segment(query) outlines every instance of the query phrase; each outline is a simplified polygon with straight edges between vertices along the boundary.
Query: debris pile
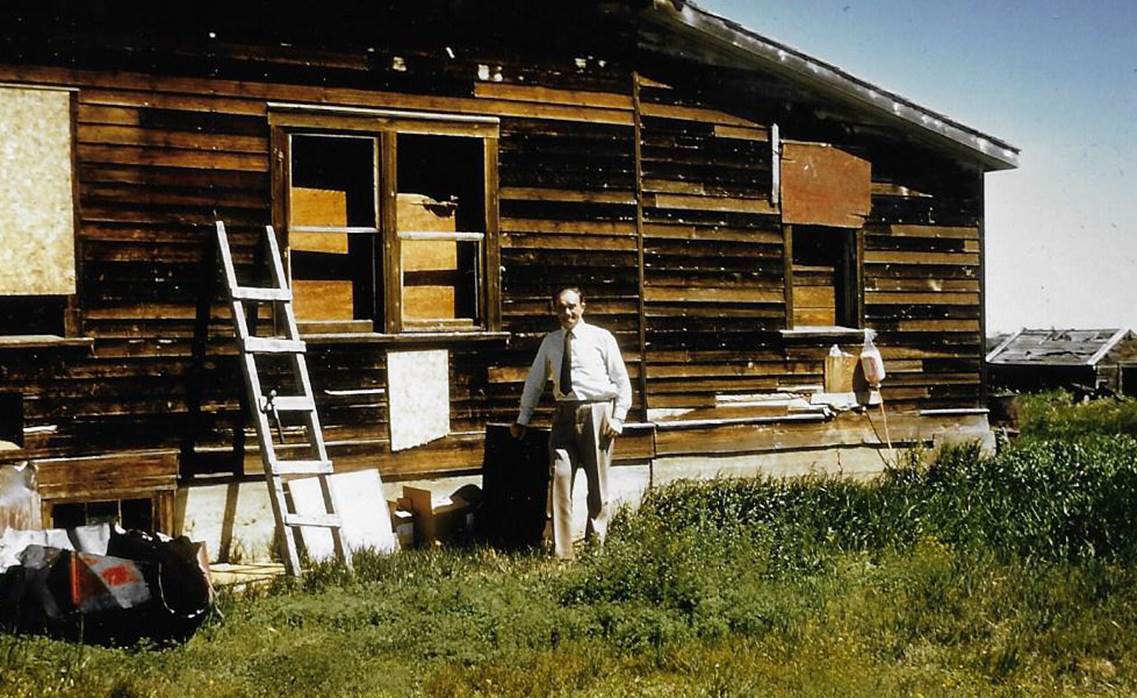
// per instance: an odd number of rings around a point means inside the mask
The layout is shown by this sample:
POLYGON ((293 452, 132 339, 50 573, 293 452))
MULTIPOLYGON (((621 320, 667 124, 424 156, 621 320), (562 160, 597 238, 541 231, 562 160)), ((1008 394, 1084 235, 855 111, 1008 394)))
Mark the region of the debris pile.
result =
POLYGON ((173 538, 136 531, 124 531, 107 523, 68 529, 26 530, 8 529, 0 538, 0 626, 20 632, 41 633, 77 641, 115 645, 132 644, 145 637, 158 642, 184 641, 193 634, 212 609, 215 597, 204 546, 185 537, 173 538))

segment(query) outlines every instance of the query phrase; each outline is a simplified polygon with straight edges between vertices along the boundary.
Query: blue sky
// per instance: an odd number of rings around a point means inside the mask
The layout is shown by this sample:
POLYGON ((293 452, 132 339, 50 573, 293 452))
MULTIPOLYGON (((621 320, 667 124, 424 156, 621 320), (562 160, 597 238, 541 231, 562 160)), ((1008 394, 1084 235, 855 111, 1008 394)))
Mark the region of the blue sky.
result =
POLYGON ((1072 1, 876 0, 698 0, 697 5, 792 46, 1023 149, 1019 170, 987 174, 987 304, 989 332, 1021 327, 1137 327, 1137 0, 1072 1))

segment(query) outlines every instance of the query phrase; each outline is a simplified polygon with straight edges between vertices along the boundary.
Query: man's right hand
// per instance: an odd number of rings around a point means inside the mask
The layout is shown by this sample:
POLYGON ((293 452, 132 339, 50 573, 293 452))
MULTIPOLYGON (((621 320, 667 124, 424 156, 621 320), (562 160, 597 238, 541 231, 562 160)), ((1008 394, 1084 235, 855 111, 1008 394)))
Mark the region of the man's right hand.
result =
POLYGON ((516 422, 510 425, 510 432, 511 436, 515 439, 521 439, 524 435, 526 431, 526 426, 516 422))

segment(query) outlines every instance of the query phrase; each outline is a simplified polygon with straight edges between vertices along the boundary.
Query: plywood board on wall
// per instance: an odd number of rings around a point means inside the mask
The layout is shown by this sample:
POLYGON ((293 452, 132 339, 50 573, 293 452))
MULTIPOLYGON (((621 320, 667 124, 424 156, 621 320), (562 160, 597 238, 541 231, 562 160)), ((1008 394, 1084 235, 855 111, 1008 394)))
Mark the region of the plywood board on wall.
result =
POLYGON ((389 351, 387 361, 390 437, 392 451, 409 449, 446 436, 449 432, 449 358, 447 350, 427 350, 423 351, 389 351))
MULTIPOLYGON (((291 191, 291 225, 299 226, 345 227, 347 223, 346 192, 311 188, 293 187, 291 191)), ((291 232, 289 239, 290 246, 292 250, 347 254, 348 250, 347 233, 327 233, 291 232)))
MULTIPOLYGON (((360 471, 336 473, 327 478, 343 525, 342 531, 348 547, 354 550, 369 548, 382 553, 394 553, 397 547, 378 469, 369 469, 360 471)), ((321 515, 327 512, 318 478, 303 478, 291 481, 289 485, 296 511, 303 515, 321 515)), ((301 531, 302 540, 309 556, 316 561, 334 557, 334 543, 329 529, 305 526, 301 531)))
POLYGON ((781 182, 782 216, 784 223, 851 228, 860 228, 869 212, 871 204, 871 166, 868 161, 833 146, 813 143, 784 142, 781 161, 781 182))
MULTIPOLYGON (((401 242, 402 268, 404 273, 403 308, 404 317, 411 319, 452 319, 456 317, 457 284, 447 280, 456 276, 458 265, 458 242, 454 240, 407 240, 401 242), (441 273, 423 276, 437 281, 433 283, 416 280, 415 275, 407 272, 452 272, 448 275, 441 273)), ((456 231, 456 206, 450 203, 440 203, 425 195, 401 192, 397 197, 397 219, 399 232, 421 232, 452 233, 456 231)))
POLYGON ((296 318, 300 321, 317 321, 350 320, 354 319, 354 286, 352 280, 300 280, 294 279, 292 285, 296 318))
POLYGON ((74 217, 71 142, 71 94, 66 91, 10 88, 0 88, 0 295, 68 295, 76 292, 74 248, 74 217))

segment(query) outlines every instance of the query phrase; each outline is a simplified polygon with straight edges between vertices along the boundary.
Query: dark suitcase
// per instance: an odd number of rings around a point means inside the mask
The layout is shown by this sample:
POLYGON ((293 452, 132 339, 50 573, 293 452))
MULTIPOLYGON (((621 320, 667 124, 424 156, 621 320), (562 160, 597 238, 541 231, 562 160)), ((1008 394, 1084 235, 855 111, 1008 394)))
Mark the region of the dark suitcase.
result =
POLYGON ((479 531, 481 540, 493 546, 508 549, 518 549, 541 546, 546 521, 546 511, 549 489, 548 429, 529 427, 521 440, 514 439, 509 432, 509 424, 488 424, 486 430, 483 466, 483 501, 479 516, 479 531))

